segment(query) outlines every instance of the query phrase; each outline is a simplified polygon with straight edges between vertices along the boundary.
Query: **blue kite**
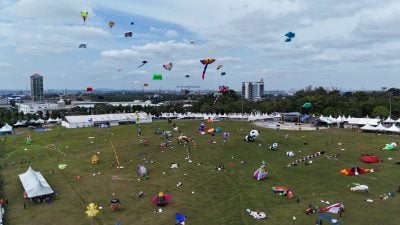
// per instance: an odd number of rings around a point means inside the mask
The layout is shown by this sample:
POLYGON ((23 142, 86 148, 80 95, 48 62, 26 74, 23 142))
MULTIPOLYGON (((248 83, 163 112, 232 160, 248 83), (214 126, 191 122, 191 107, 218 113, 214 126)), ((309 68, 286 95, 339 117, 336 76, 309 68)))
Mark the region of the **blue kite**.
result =
POLYGON ((185 224, 186 220, 187 220, 185 215, 181 213, 176 213, 175 217, 176 223, 178 225, 185 224))
POLYGON ((291 42, 292 38, 296 37, 295 36, 295 33, 294 33, 290 31, 291 32, 286 33, 285 36, 287 37, 285 41, 286 42, 291 42))

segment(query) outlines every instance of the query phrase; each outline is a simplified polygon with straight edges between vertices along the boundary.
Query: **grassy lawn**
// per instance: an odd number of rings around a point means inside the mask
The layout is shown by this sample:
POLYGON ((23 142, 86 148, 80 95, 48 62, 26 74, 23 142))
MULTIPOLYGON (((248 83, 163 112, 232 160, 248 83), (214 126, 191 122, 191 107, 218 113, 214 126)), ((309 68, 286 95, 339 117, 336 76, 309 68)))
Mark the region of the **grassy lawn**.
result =
MULTIPOLYGON (((399 136, 377 135, 342 129, 334 129, 314 131, 291 131, 264 129, 245 122, 216 122, 208 126, 223 128, 231 133, 226 144, 222 144, 222 132, 215 136, 216 145, 208 143, 209 135, 199 135, 196 131, 201 121, 184 121, 176 120, 177 125, 184 134, 194 138, 198 144, 196 148, 190 145, 192 164, 185 160, 186 151, 183 145, 175 144, 174 148, 160 149, 159 144, 165 139, 153 133, 157 127, 167 130, 172 130, 171 125, 164 121, 142 125, 143 135, 149 139, 149 146, 140 146, 136 126, 132 125, 119 126, 106 129, 91 128, 73 129, 68 130, 56 127, 51 131, 41 133, 31 132, 32 145, 26 147, 25 142, 28 130, 24 129, 16 130, 20 134, 0 138, 2 197, 9 199, 6 212, 6 225, 71 225, 90 224, 90 219, 84 213, 87 203, 94 202, 105 208, 94 219, 93 224, 111 225, 119 218, 123 225, 174 224, 174 213, 181 212, 188 216, 187 224, 196 225, 214 224, 218 225, 269 224, 278 225, 315 224, 316 215, 308 216, 303 212, 310 203, 319 207, 328 206, 320 199, 331 203, 344 202, 345 212, 341 218, 337 215, 331 215, 339 220, 340 224, 363 225, 400 225, 400 219, 396 214, 399 208, 400 196, 392 197, 385 201, 378 198, 382 194, 395 191, 400 183, 400 165, 394 163, 400 161, 398 149, 392 151, 380 150, 387 143, 399 141, 399 136), (38 204, 22 199, 23 189, 17 175, 26 171, 29 164, 36 170, 41 172, 58 195, 54 202, 38 204), (151 203, 151 197, 160 191, 169 192, 172 197, 170 204, 163 208, 163 212, 155 215, 156 206, 151 203), (341 175, 339 170, 352 166, 374 168, 376 172, 353 177, 341 175), (307 166, 302 164, 295 167, 283 168, 296 159, 323 150, 325 155, 312 159, 313 163, 307 166), (293 189, 300 202, 272 193, 271 188, 282 184, 293 189), (384 161, 370 166, 358 160, 361 153, 373 153, 381 157, 384 161), (262 181, 257 181, 252 178, 253 172, 259 167, 262 160, 267 162, 268 178, 262 181), (255 220, 244 210, 248 208, 266 212, 270 217, 265 220, 255 220), (122 201, 122 209, 116 213, 111 210, 109 204, 113 192, 122 201), (244 136, 252 129, 260 129, 260 135, 255 142, 248 143, 243 141, 244 136), (369 193, 351 192, 350 187, 353 182, 369 185, 369 193), (137 164, 144 164, 149 170, 150 179, 146 180, 141 179, 136 170, 137 164), (110 141, 114 146, 123 169, 118 169, 112 166, 116 160, 110 141), (100 164, 91 164, 91 156, 100 151, 100 164), (279 142, 278 150, 267 150, 266 143, 279 142), (289 150, 294 151, 295 155, 292 159, 284 154, 289 150), (215 170, 221 161, 225 165, 225 170, 215 170), (60 163, 68 164, 67 168, 63 170, 57 169, 60 163), (340 158, 328 158, 327 155, 334 155, 340 151, 340 158), (139 199, 136 194, 142 190, 146 197, 139 199), (181 166, 174 170, 169 167, 174 162, 181 166), (373 203, 366 202, 366 198, 373 199, 373 203), (183 186, 177 187, 177 182, 182 182, 183 186), (235 166, 227 166, 231 162, 235 162, 235 166), (243 165, 239 161, 247 161, 243 165), (77 180, 78 175, 83 178, 77 180), (304 145, 306 139, 308 144, 304 145)), ((179 136, 179 132, 173 132, 174 139, 179 136)), ((330 224, 327 220, 323 224, 330 224)))

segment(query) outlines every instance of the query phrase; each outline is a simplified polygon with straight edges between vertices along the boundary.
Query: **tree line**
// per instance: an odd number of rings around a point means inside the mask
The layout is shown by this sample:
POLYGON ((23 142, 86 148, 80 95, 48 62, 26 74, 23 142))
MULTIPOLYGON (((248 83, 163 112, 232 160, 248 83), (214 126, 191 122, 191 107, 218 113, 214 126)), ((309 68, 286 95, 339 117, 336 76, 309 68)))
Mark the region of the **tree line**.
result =
POLYGON ((329 91, 321 87, 314 88, 308 87, 296 92, 290 96, 263 96, 262 100, 256 102, 244 100, 241 95, 232 90, 225 93, 215 93, 204 95, 182 94, 140 93, 140 96, 130 95, 129 96, 125 93, 114 93, 107 95, 97 96, 93 95, 89 96, 93 100, 101 98, 104 102, 100 104, 95 104, 94 108, 84 108, 76 107, 68 111, 66 110, 24 115, 23 113, 19 113, 16 108, 6 109, 0 109, 0 126, 6 123, 13 124, 20 120, 26 120, 42 118, 44 119, 62 117, 69 115, 83 115, 117 113, 131 113, 139 111, 143 111, 158 116, 163 112, 176 112, 180 113, 191 112, 216 113, 242 113, 259 112, 263 113, 282 112, 299 112, 303 113, 328 116, 331 115, 335 117, 341 115, 357 117, 366 117, 364 116, 385 118, 390 115, 396 119, 400 117, 400 89, 391 88, 380 91, 367 91, 341 92, 338 90, 329 91), (131 101, 140 97, 151 100, 154 103, 169 101, 169 104, 158 106, 113 106, 105 102, 110 101, 131 101), (193 100, 192 107, 184 107, 182 100, 193 100), (311 103, 313 107, 305 109, 301 106, 307 102, 311 103))

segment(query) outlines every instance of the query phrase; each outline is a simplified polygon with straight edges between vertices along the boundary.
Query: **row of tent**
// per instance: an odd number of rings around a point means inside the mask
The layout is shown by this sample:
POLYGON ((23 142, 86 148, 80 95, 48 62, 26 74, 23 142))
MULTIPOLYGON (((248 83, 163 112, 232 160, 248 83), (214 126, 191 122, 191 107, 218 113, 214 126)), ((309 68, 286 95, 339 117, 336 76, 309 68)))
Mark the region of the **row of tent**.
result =
POLYGON ((367 124, 360 128, 363 131, 381 132, 385 132, 400 133, 400 128, 396 126, 397 125, 393 123, 390 127, 387 127, 381 124, 380 122, 377 126, 373 126, 369 124, 367 124))
POLYGON ((50 118, 47 120, 42 119, 38 119, 36 120, 32 119, 28 121, 23 120, 19 120, 13 125, 16 126, 25 126, 29 124, 37 124, 54 123, 61 123, 62 119, 58 118, 54 119, 50 118))
POLYGON ((333 116, 326 117, 322 115, 318 119, 328 124, 345 123, 356 125, 364 125, 369 124, 375 126, 376 126, 380 123, 388 124, 399 123, 400 123, 400 118, 396 120, 395 120, 390 117, 389 117, 382 121, 382 119, 378 117, 376 118, 371 118, 367 117, 363 118, 359 118, 348 116, 349 117, 341 116, 336 117, 338 118, 331 117, 333 116))

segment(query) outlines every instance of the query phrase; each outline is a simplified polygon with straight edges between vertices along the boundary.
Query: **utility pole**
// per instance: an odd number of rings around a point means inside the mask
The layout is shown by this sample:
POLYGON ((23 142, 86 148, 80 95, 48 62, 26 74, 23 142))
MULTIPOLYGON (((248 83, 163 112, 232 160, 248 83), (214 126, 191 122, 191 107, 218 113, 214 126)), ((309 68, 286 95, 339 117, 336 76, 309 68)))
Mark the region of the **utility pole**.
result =
POLYGON ((390 96, 389 94, 389 116, 391 119, 392 111, 392 94, 394 93, 390 92, 389 91, 390 96))

